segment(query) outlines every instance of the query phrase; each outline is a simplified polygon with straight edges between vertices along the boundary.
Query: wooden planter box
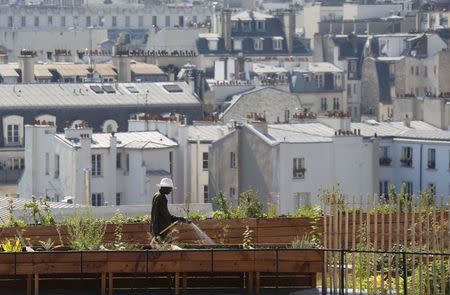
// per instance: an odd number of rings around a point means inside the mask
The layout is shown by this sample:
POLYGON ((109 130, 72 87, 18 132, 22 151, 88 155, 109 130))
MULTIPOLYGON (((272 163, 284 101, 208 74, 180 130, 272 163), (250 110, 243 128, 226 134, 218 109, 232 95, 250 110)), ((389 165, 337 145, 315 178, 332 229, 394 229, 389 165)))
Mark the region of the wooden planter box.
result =
MULTIPOLYGON (((275 218, 271 219, 243 219, 221 220, 207 220, 196 222, 200 228, 206 232, 216 243, 235 244, 242 244, 242 235, 248 225, 253 232, 253 242, 257 244, 290 244, 297 236, 301 237, 304 234, 311 231, 311 220, 308 218, 275 218)), ((67 229, 64 225, 58 228, 55 226, 30 226, 18 228, 0 228, 0 241, 6 238, 13 239, 19 235, 28 240, 31 245, 36 246, 40 246, 39 241, 45 241, 50 238, 58 245, 63 241, 64 245, 68 245, 68 234, 67 229)), ((149 224, 140 223, 138 224, 122 224, 122 231, 123 240, 130 244, 145 245, 149 245, 149 224)), ((198 238, 192 228, 188 225, 184 224, 179 224, 177 228, 179 232, 177 236, 177 241, 181 243, 194 243, 198 242, 198 238)), ((108 224, 106 230, 104 242, 114 242, 114 235, 115 225, 108 224)))
POLYGON ((211 285, 211 277, 219 283, 228 278, 228 286, 232 285, 259 290, 262 281, 264 287, 274 287, 275 277, 287 287, 315 287, 316 273, 323 273, 324 257, 322 250, 280 249, 234 250, 221 249, 212 250, 146 251, 123 251, 67 252, 47 252, 0 253, 0 276, 22 276, 27 278, 28 292, 31 292, 32 278, 34 278, 35 295, 39 290, 39 276, 44 275, 58 275, 60 280, 64 275, 101 274, 101 293, 105 295, 106 285, 106 277, 109 276, 109 289, 111 295, 114 288, 114 276, 120 276, 124 274, 145 274, 145 278, 151 275, 166 274, 174 277, 173 287, 177 294, 181 288, 204 287, 211 285))

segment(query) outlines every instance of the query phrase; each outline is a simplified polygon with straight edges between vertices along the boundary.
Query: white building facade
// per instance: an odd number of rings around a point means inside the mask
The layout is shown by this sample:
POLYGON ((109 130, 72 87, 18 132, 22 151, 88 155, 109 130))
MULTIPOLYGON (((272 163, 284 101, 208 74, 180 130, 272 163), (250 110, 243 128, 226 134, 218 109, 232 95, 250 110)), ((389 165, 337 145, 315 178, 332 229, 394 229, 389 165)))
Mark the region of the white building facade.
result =
MULTIPOLYGON (((175 161, 177 149, 177 144, 158 132, 92 133, 92 129, 84 125, 80 125, 73 128, 66 128, 64 134, 56 134, 56 127, 47 125, 26 125, 25 158, 28 164, 25 169, 19 184, 19 192, 21 197, 26 198, 33 196, 48 196, 51 200, 59 201, 68 196, 72 197, 74 203, 94 206, 150 204, 157 185, 162 177, 173 177, 177 181, 176 176, 172 174, 176 167, 175 161)), ((175 202, 177 197, 175 192, 170 198, 170 202, 175 202)))

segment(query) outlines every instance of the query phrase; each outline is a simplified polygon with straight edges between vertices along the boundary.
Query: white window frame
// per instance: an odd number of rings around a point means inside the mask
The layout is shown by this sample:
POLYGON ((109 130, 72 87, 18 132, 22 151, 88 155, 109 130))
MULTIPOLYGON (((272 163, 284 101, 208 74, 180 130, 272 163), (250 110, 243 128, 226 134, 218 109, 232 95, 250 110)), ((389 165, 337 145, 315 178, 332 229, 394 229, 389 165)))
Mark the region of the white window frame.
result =
POLYGON ((306 206, 310 206, 311 204, 311 194, 308 192, 295 192, 293 195, 294 209, 296 210, 300 208, 302 208, 306 206))
POLYGON ((91 198, 91 205, 94 206, 104 206, 104 200, 103 193, 92 193, 91 198))
POLYGON ((230 152, 230 168, 234 169, 237 168, 237 164, 236 153, 234 152, 230 152))
POLYGON ((8 124, 7 127, 7 143, 10 144, 20 144, 20 135, 19 128, 20 128, 19 124, 8 124))
POLYGON ((207 184, 205 185, 203 185, 203 191, 204 203, 208 203, 209 201, 209 188, 207 184))
POLYGON ((91 159, 91 168, 92 168, 91 172, 92 176, 96 177, 100 177, 103 175, 102 172, 102 154, 92 154, 91 159))
POLYGON ((306 172, 305 165, 305 159, 302 157, 296 157, 298 158, 293 158, 292 164, 293 178, 296 179, 304 179, 305 177, 306 172))
POLYGON ((203 152, 202 155, 202 167, 203 171, 208 171, 209 167, 209 153, 207 152, 203 152))
POLYGON ((387 180, 380 180, 379 183, 379 195, 381 196, 388 197, 389 195, 389 181, 387 180))
POLYGON ((263 40, 265 39, 261 38, 255 38, 254 41, 254 49, 258 51, 264 50, 263 49, 263 42, 264 44, 263 40))
POLYGON ((273 49, 276 50, 280 51, 283 50, 283 39, 279 38, 274 38, 273 41, 273 49))
POLYGON ((427 165, 428 169, 436 169, 436 149, 434 148, 428 148, 427 153, 427 165))
POLYGON ((259 20, 261 21, 256 21, 256 30, 260 32, 264 32, 265 30, 265 21, 263 21, 259 20))
POLYGON ((54 159, 54 178, 59 178, 60 172, 60 156, 57 154, 55 154, 54 159))

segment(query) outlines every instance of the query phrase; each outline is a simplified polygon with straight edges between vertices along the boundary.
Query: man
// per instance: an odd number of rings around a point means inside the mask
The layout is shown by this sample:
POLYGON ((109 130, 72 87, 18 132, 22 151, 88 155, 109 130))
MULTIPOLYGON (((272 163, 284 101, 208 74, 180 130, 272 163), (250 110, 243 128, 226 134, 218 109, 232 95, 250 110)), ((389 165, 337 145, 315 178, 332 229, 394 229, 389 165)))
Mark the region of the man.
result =
POLYGON ((166 195, 170 194, 174 188, 172 179, 168 178, 163 178, 158 186, 159 186, 159 191, 154 195, 152 203, 151 220, 151 231, 154 237, 157 237, 160 241, 164 241, 166 236, 169 231, 163 232, 166 228, 174 222, 179 221, 183 222, 190 223, 190 221, 182 217, 178 217, 170 214, 167 206, 168 202, 166 195))

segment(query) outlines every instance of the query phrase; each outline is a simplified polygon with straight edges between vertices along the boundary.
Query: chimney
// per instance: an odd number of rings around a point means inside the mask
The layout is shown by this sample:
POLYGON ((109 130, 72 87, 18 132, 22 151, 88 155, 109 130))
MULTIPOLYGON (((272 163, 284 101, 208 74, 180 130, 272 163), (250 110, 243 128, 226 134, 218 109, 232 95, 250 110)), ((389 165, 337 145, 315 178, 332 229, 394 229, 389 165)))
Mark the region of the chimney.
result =
POLYGON ((408 115, 407 113, 403 122, 405 124, 403 125, 409 128, 411 127, 411 120, 408 115))
MULTIPOLYGON (((55 49, 54 54, 55 63, 56 62, 71 62, 73 61, 71 52, 70 50, 62 49, 55 49)), ((51 55, 50 56, 51 58, 51 55)))
POLYGON ((291 53, 293 52, 293 46, 295 34, 295 13, 293 9, 288 9, 283 12, 282 17, 281 15, 282 19, 283 29, 285 34, 287 47, 288 52, 291 53))
POLYGON ((128 50, 120 50, 120 48, 117 48, 113 57, 112 60, 118 74, 118 82, 130 82, 131 80, 131 74, 130 59, 128 50))
POLYGON ((222 36, 224 40, 225 51, 229 51, 232 49, 231 46, 231 10, 229 9, 223 9, 222 12, 222 31, 221 29, 222 36))
POLYGON ((19 58, 21 68, 22 76, 22 83, 31 83, 35 81, 34 71, 34 67, 36 55, 36 51, 24 49, 22 49, 20 53, 19 58))
POLYGON ((251 123, 251 125, 258 131, 263 134, 267 134, 268 132, 268 123, 264 121, 256 121, 251 123))
POLYGON ((8 55, 5 53, 0 53, 0 64, 8 64, 8 55))

